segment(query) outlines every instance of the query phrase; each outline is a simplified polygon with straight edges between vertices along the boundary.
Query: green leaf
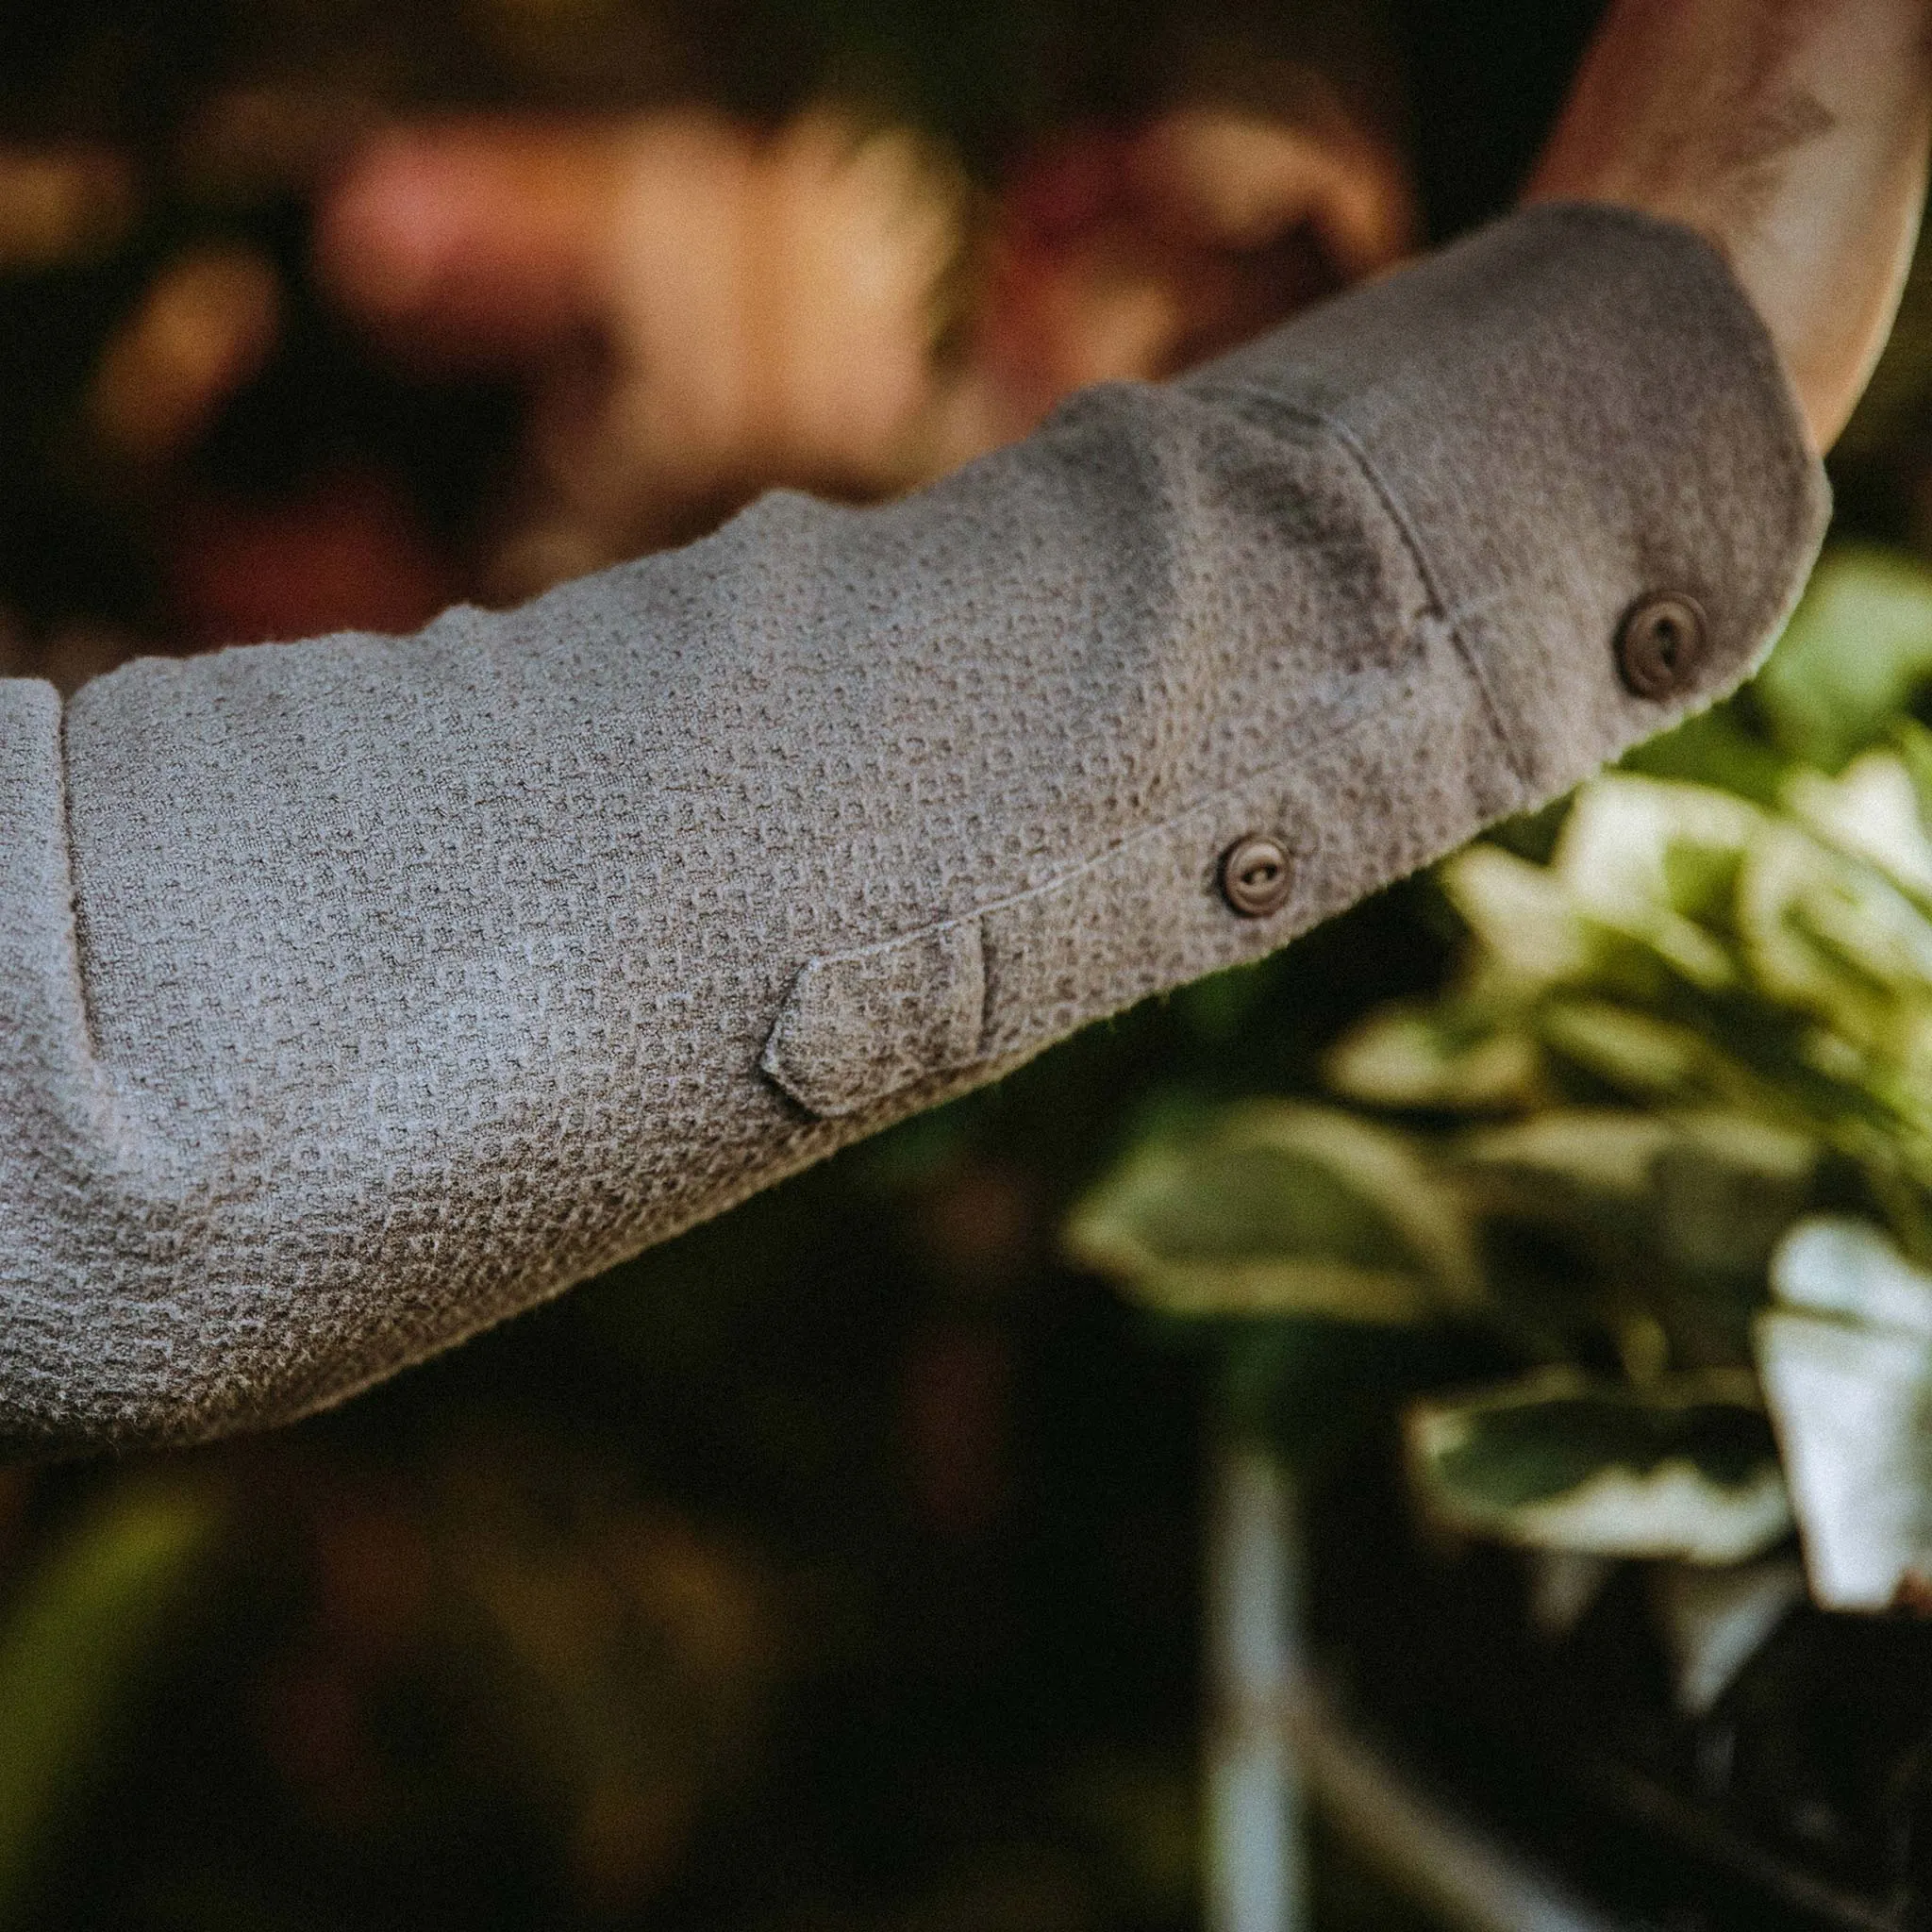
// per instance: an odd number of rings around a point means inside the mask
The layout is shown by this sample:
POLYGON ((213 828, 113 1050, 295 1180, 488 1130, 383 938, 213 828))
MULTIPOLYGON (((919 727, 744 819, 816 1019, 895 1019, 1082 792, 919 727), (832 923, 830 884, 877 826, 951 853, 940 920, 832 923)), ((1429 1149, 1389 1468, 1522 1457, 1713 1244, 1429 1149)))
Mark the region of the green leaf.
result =
POLYGON ((1541 1058, 1534 1039, 1524 1032, 1471 1026, 1446 1007, 1403 1003, 1369 1016, 1332 1047, 1324 1066, 1328 1086, 1346 1097, 1372 1106, 1475 1112, 1509 1110, 1527 1105, 1536 1093, 1541 1058))
POLYGON ((1582 788, 1557 845, 1553 864, 1578 905, 1624 929, 1642 930, 1657 914, 1676 914, 1694 921, 1723 915, 1740 861, 1763 815, 1749 803, 1707 786, 1612 773, 1582 788))
POLYGON ((1701 1086, 1712 1058, 1710 1044, 1702 1035, 1641 1009, 1595 999, 1576 998, 1547 1001, 1538 1015, 1538 1030, 1544 1043, 1560 1057, 1611 1085, 1638 1097, 1678 1100, 1701 1086))
POLYGON ((1754 1339, 1766 1398, 1782 1449, 1813 1594, 1828 1609, 1882 1610, 1905 1600, 1923 1609, 1932 1598, 1932 1277, 1907 1262, 1880 1229, 1852 1220, 1819 1217, 1795 1227, 1773 1260, 1772 1282, 1779 1306, 1757 1320, 1754 1339))
POLYGON ((1712 788, 1612 774, 1579 790, 1547 868, 1480 843, 1446 861, 1441 882, 1476 941, 1479 978, 1514 1000, 1567 986, 1646 996, 1663 993, 1674 980, 1711 991, 1732 988, 1741 975, 1731 935, 1732 904, 1740 865, 1765 817, 1756 807, 1712 788))
POLYGON ((1754 1332, 1759 1371, 1783 1455, 1813 1596, 1826 1609, 1880 1611, 1905 1601, 1924 1608, 1932 1592, 1932 1338, 1898 1329, 1861 1326, 1781 1308, 1758 1317, 1754 1332))
POLYGON ((1582 915, 1648 947, 1686 980, 1706 988, 1725 988, 1738 978, 1737 962, 1719 933, 1729 925, 1730 905, 1740 862, 1763 815, 1746 802, 1710 788, 1612 774, 1582 789, 1558 843, 1553 867, 1582 915))
POLYGON ((1675 1139, 1676 1129, 1664 1116, 1626 1109, 1553 1108, 1510 1124, 1473 1131, 1463 1137, 1457 1149, 1460 1159, 1470 1165, 1522 1176, 1540 1188, 1554 1180, 1571 1191, 1636 1198, 1649 1192, 1655 1162, 1675 1139))
POLYGON ((1790 812, 1824 843, 1879 868, 1894 885, 1924 902, 1932 898, 1932 841, 1926 837, 1917 786, 1904 758, 1894 751, 1872 751, 1857 757, 1838 780, 1809 772, 1795 773, 1786 788, 1785 801, 1790 812))
POLYGON ((1822 1149, 1812 1135, 1746 1114, 1710 1109, 1674 1115, 1675 1141, 1653 1169, 1658 1246, 1671 1260, 1690 1270, 1747 1276, 1757 1284, 1778 1241, 1809 1204, 1822 1149))
POLYGON ((1753 844, 1740 879, 1737 914, 1753 976, 1774 1001, 1810 1011, 1853 1045, 1886 1061, 1922 1059, 1932 1017, 1932 922, 1881 873, 1823 844, 1792 824, 1768 824, 1753 844))
POLYGON ((1744 1378, 1713 1375, 1674 1379, 1641 1391, 1593 1384, 1568 1371, 1553 1371, 1457 1399, 1423 1401, 1410 1407, 1405 1424, 1412 1481, 1435 1519, 1456 1530, 1536 1548, 1709 1563, 1738 1562, 1769 1548, 1790 1530, 1790 1516, 1770 1431, 1744 1378))
POLYGON ((217 1512, 208 1499, 177 1488, 129 1487, 115 1492, 73 1528, 28 1577, 0 1629, 0 1924, 19 1924, 40 1855, 101 1747, 139 1670, 170 1627, 188 1579, 211 1541, 217 1512))
POLYGON ((1207 1130, 1180 1139, 1158 1139, 1136 1150, 1076 1208, 1065 1228, 1065 1245, 1074 1260, 1117 1280, 1141 1300, 1168 1313, 1189 1316, 1299 1316, 1370 1323, 1412 1323, 1475 1303, 1482 1290, 1472 1233, 1460 1203, 1409 1138, 1333 1108, 1281 1103, 1252 1103, 1224 1111, 1207 1130))
POLYGON ((1891 747, 1910 776, 1918 798, 1921 824, 1932 817, 1932 732, 1915 717, 1900 717, 1893 722, 1889 736, 1891 747))
POLYGON ((1773 1294, 1787 1307, 1858 1324, 1897 1329, 1932 1338, 1932 1275, 1909 1263, 1881 1227, 1854 1217, 1817 1215, 1801 1223, 1785 1237, 1771 1263, 1773 1294))
POLYGON ((1585 921, 1560 878, 1547 868, 1485 843, 1476 843, 1445 861, 1439 875, 1448 898, 1470 928, 1487 961, 1524 991, 1586 979, 1602 956, 1601 939, 1585 921))
POLYGON ((1744 704, 1724 703, 1689 718, 1670 731, 1636 746, 1619 761, 1618 769, 1657 778, 1712 786, 1766 807, 1776 807, 1790 769, 1790 760, 1749 724, 1747 711, 1744 704))
POLYGON ((1826 771, 1839 771, 1856 753, 1874 743, 1932 675, 1932 570, 1898 554, 1862 548, 1837 549, 1822 562, 1786 632, 1751 688, 1756 701, 1782 750, 1826 771))
POLYGON ((1753 1277, 1757 1282, 1777 1241, 1808 1204, 1822 1149, 1810 1135, 1749 1115, 1714 1108, 1652 1112, 1624 1109, 1553 1108, 1511 1124, 1467 1133, 1457 1144, 1457 1158, 1475 1175, 1485 1208, 1529 1222, 1582 1227, 1604 1241, 1635 1241, 1659 1262, 1705 1274, 1753 1277))

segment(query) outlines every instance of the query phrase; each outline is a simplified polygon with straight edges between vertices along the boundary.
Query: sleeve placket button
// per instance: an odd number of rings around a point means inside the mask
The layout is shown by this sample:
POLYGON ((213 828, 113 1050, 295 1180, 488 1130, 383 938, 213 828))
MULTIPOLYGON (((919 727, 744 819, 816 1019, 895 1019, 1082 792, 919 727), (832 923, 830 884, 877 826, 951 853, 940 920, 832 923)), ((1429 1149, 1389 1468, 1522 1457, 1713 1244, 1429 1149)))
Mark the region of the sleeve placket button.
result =
POLYGON ((1221 857, 1218 884, 1229 908, 1243 917, 1259 918, 1279 910, 1288 901, 1293 884, 1289 851, 1280 841, 1265 834, 1252 833, 1233 842, 1221 857))
POLYGON ((1617 660, 1623 682, 1635 695, 1653 700, 1670 697, 1690 687, 1705 655, 1708 631, 1704 612, 1694 600, 1678 592, 1649 594, 1638 600, 1625 614, 1617 636, 1617 660))

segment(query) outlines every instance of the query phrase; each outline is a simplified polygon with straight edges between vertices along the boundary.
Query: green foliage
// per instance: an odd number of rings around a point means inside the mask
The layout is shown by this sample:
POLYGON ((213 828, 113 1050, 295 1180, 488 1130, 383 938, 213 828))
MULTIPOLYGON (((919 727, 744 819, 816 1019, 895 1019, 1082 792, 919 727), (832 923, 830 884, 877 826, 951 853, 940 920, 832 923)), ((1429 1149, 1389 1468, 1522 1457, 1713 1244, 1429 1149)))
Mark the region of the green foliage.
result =
POLYGON ((1861 749, 1879 740, 1932 681, 1932 572, 1914 558, 1874 549, 1848 548, 1835 552, 1816 572, 1807 596, 1753 689, 1774 745, 1787 758, 1835 774, 1861 749))
POLYGON ((1888 556, 1851 550, 1830 558, 1753 690, 1580 790, 1565 808, 1456 854, 1435 876, 1468 936, 1459 970, 1439 994, 1366 1014, 1328 1052, 1324 1078, 1354 1112, 1299 1103, 1231 1112, 1137 1148, 1074 1215, 1071 1251, 1168 1314, 1481 1330, 1521 1373, 1475 1393, 1409 1401, 1405 1432, 1416 1493, 1443 1525, 1545 1551, 1730 1565, 1757 1556, 1790 1533, 1794 1501, 1820 1600, 1874 1605, 1932 1580, 1932 734, 1910 712, 1932 680, 1932 572, 1888 556), (1884 1494, 1882 1536, 1859 1531, 1859 1488, 1884 1494), (1780 1307, 1764 1313, 1773 1256, 1779 1253, 1780 1307), (1757 1391, 1763 1360, 1777 1440, 1757 1391), (1824 1208, 1861 1219, 1806 1223, 1824 1208))
POLYGON ((1804 1534, 1805 1555, 1813 1597, 1830 1607, 1882 1610, 1902 1603, 1924 1611, 1932 1596, 1932 1275, 1911 1265, 1877 1229, 1863 1222, 1819 1216, 1797 1226, 1782 1245, 1772 1267, 1773 1307, 1757 1318, 1756 1351, 1804 1534))
POLYGON ((1081 1264, 1117 1279, 1152 1307, 1174 1315, 1280 1316, 1400 1324, 1474 1304, 1480 1287, 1470 1225, 1458 1201, 1405 1136, 1339 1110, 1291 1103, 1248 1103, 1224 1111, 1207 1131, 1155 1139, 1141 1146, 1076 1208, 1066 1228, 1067 1250, 1081 1264))
POLYGON ((184 1590, 212 1541, 218 1514, 208 1498, 180 1488, 132 1486, 116 1491, 75 1526, 33 1574, 0 1624, 0 1925, 24 1924, 38 1858, 104 1743, 136 1676, 173 1627, 184 1590))
POLYGON ((1640 1390, 1597 1384, 1557 1370, 1472 1395, 1417 1402, 1408 1409, 1406 1433, 1415 1488, 1439 1520, 1456 1528, 1537 1548, 1729 1564, 1757 1555, 1788 1534, 1791 1520, 1772 1435, 1747 1377, 1676 1377, 1640 1390))
MULTIPOLYGON (((1695 1218, 1695 1190, 1683 1186, 1687 1162, 1718 1189, 1731 1176, 1741 1211, 1781 1198, 1774 1223, 1801 1210, 1809 1170, 1827 1154, 1855 1175, 1867 1202, 1917 1255, 1932 1238, 1932 846, 1922 828, 1912 760, 1904 749, 1863 752, 1839 778, 1793 771, 1774 812, 1707 787, 1617 774, 1581 791, 1547 866, 1480 845, 1447 862, 1441 878, 1474 941, 1461 979, 1430 1011, 1374 1018, 1335 1050, 1329 1072, 1338 1089, 1364 1104, 1468 1108, 1471 1064, 1507 1065, 1510 1079, 1474 1095, 1492 1110, 1509 1099, 1534 1126, 1514 1130, 1565 1186, 1672 1193, 1695 1218), (1584 1098, 1611 1104, 1625 1119, 1552 1125, 1552 1110, 1584 1098), (1455 1043, 1433 1082, 1424 1053, 1410 1051, 1403 1080, 1390 1072, 1406 1039, 1455 1043), (1662 1121, 1701 1121, 1687 1144, 1664 1153, 1662 1121)), ((1768 1255, 1775 1224, 1739 1243, 1734 1264, 1757 1268, 1768 1255)), ((1900 726, 1907 746, 1924 734, 1900 726)))

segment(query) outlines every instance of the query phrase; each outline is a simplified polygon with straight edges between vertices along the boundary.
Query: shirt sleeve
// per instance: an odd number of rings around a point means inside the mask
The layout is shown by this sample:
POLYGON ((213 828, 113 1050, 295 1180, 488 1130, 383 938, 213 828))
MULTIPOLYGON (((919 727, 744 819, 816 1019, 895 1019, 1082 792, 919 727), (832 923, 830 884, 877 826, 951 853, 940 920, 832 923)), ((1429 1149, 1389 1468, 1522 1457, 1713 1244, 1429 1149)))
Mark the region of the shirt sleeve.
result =
POLYGON ((892 507, 858 511, 776 494, 702 543, 572 584, 509 614, 458 608, 410 639, 354 635, 128 666, 61 703, 43 683, 0 681, 0 1441, 25 1451, 207 1437, 318 1408, 631 1254, 905 1114, 1000 1074, 1088 1021, 1261 953, 1718 696, 1746 673, 1791 607, 1821 537, 1827 494, 1774 348, 1722 260, 1689 231, 1602 208, 1533 209, 1322 309, 1176 385, 1088 391, 1034 437, 892 507))

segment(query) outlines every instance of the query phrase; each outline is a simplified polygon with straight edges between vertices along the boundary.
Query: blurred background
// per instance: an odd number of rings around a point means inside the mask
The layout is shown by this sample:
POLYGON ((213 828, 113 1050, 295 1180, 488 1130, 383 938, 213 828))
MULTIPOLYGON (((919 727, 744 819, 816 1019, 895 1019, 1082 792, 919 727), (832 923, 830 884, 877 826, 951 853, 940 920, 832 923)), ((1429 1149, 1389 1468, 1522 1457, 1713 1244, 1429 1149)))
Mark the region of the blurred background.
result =
MULTIPOLYGON (((1073 1042, 1011 1081, 891 1135, 328 1417, 212 1451, 0 1474, 0 1924, 223 1932, 613 1926, 1006 1932, 1191 1926, 1199 1914, 1200 1574, 1206 1441, 1227 1393, 1228 1357, 1060 1259, 1066 1207, 1150 1123, 1216 1099, 1308 1087, 1326 1043, 1371 1006, 1441 982, 1456 925, 1425 885, 1386 895, 1262 969, 1217 980, 1073 1042)), ((1590 0, 15 0, 0 16, 0 671, 76 686, 131 656, 422 623, 454 599, 503 605, 600 564, 694 537, 774 485, 866 501, 898 492, 1022 433, 1083 382, 1170 374, 1507 205, 1593 17, 1590 0)), ((1838 463, 1841 530, 1908 551, 1932 541, 1932 341, 1917 300, 1838 463)), ((1316 1866, 1325 1924, 1408 1924, 1343 1856, 1316 1866)))

